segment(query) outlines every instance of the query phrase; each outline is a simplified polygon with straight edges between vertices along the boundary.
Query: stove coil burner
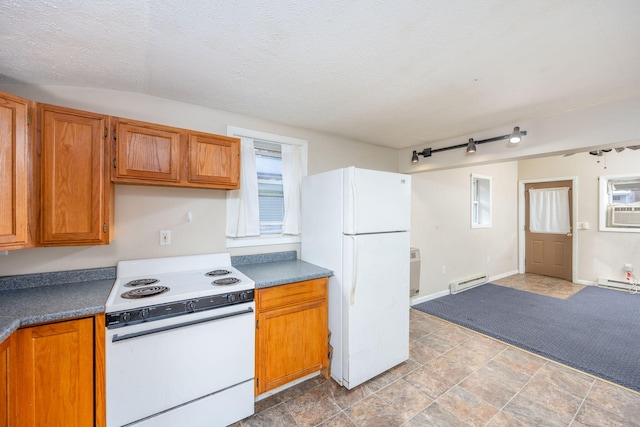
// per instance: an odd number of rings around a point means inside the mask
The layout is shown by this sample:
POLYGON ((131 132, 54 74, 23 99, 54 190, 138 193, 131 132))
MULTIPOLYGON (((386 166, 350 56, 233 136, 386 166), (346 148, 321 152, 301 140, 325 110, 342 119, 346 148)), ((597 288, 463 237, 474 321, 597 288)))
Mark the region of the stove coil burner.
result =
POLYGON ((232 273, 228 270, 222 269, 218 269, 216 270, 210 271, 204 274, 207 276, 221 276, 226 275, 232 273))
POLYGON ((163 286, 150 286, 152 287, 137 288, 126 292, 122 294, 121 293, 121 297, 127 299, 136 299, 149 297, 161 294, 166 292, 170 290, 170 288, 163 286))
POLYGON ((240 282, 240 279, 233 277, 227 277, 229 278, 224 278, 216 280, 213 281, 212 284, 217 285, 231 285, 240 282))
POLYGON ((124 286, 129 287, 145 286, 153 284, 158 282, 159 280, 158 279, 150 278, 146 278, 142 279, 139 279, 131 281, 125 284, 124 286))

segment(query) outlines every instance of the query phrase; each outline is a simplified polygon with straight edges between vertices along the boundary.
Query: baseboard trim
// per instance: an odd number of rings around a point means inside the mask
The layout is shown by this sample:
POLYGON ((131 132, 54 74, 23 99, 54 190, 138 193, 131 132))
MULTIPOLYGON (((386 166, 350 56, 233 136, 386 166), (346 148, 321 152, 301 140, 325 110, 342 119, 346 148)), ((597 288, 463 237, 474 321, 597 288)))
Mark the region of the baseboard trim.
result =
POLYGON ((450 295, 450 290, 448 289, 436 293, 420 297, 412 298, 411 301, 411 306, 412 306, 428 301, 442 297, 448 295, 450 295))
POLYGON ((509 272, 508 272, 489 277, 489 283, 495 280, 497 280, 508 277, 514 275, 519 274, 519 272, 518 270, 514 270, 509 272))

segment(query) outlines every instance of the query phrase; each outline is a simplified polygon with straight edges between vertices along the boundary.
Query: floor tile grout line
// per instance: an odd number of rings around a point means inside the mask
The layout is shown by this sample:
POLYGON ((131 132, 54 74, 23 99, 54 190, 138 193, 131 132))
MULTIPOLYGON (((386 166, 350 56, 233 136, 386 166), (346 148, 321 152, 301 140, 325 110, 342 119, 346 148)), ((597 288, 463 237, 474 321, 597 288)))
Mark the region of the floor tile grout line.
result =
POLYGON ((588 391, 585 394, 585 395, 569 423, 569 427, 572 424, 580 412, 584 405, 588 397, 596 382, 597 381, 594 380, 593 379, 588 391))

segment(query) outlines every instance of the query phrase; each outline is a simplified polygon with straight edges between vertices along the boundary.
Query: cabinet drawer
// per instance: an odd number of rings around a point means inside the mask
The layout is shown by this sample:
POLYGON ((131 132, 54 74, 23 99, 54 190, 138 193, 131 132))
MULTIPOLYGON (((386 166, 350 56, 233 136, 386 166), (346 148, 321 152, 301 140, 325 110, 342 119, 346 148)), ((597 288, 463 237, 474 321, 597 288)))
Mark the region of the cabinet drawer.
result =
POLYGON ((258 297, 257 302, 258 306, 258 310, 266 310, 312 300, 327 298, 327 278, 320 278, 311 280, 267 288, 258 290, 258 297))

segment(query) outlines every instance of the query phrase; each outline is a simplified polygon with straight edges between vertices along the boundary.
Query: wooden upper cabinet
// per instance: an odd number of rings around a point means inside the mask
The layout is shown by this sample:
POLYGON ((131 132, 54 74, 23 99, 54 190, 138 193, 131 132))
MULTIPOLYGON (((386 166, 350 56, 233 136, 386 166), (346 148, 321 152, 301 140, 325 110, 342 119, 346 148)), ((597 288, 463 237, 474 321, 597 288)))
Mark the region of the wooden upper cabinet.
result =
POLYGON ((239 152, 240 148, 240 144, 239 139, 235 138, 191 132, 189 135, 188 156, 189 160, 188 177, 188 182, 215 186, 219 188, 227 188, 232 189, 239 188, 240 156, 239 152))
POLYGON ((115 159, 116 164, 115 173, 116 182, 156 181, 160 182, 177 183, 180 179, 180 159, 181 135, 179 131, 172 128, 140 122, 131 121, 120 119, 117 123, 117 139, 115 159))
POLYGON ((28 229, 29 220, 28 199, 29 172, 28 161, 29 145, 28 116, 31 105, 30 101, 0 92, 0 250, 15 249, 20 249, 31 246, 28 229))
POLYGON ((40 229, 38 246, 94 245, 108 244, 112 239, 113 210, 113 187, 110 182, 107 168, 108 150, 107 138, 109 131, 109 117, 103 115, 44 104, 38 104, 39 127, 40 135, 39 141, 40 203, 40 229))
POLYGON ((112 181, 116 183, 188 187, 231 189, 239 188, 240 159, 239 154, 240 143, 239 139, 132 120, 119 118, 115 120, 115 138, 113 145, 112 181))

